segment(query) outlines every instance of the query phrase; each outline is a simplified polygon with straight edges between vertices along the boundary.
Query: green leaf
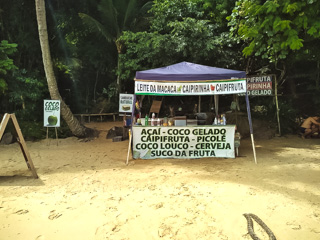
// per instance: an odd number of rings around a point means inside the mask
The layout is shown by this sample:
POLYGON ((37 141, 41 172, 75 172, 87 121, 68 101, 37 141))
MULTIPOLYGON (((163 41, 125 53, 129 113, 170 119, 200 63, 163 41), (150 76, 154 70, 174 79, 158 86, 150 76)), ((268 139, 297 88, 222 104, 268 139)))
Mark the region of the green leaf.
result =
POLYGON ((313 26, 307 31, 308 34, 312 36, 313 35, 319 31, 313 26))
POLYGON ((299 8, 298 4, 296 3, 292 3, 294 4, 289 4, 285 7, 283 11, 286 13, 292 14, 298 10, 299 8))
POLYGON ((8 89, 7 84, 4 79, 0 79, 0 93, 4 94, 7 89, 8 89))
POLYGON ((290 49, 294 50, 298 50, 303 47, 303 39, 297 38, 291 40, 290 49))
POLYGON ((252 41, 249 46, 244 48, 243 51, 243 55, 246 57, 250 56, 251 55, 252 55, 255 43, 256 42, 252 41))

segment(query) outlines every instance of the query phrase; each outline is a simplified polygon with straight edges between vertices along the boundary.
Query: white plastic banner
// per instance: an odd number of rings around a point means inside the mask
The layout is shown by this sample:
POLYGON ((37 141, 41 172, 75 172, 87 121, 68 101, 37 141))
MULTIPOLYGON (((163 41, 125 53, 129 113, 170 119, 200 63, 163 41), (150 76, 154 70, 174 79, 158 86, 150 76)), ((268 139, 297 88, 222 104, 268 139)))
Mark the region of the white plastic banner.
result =
POLYGON ((236 94, 245 93, 247 88, 245 79, 239 79, 235 80, 212 81, 204 82, 169 82, 157 82, 139 81, 135 81, 135 94, 140 95, 193 95, 205 95, 228 94, 236 94))
POLYGON ((234 143, 235 125, 230 125, 212 126, 192 126, 156 127, 133 126, 133 158, 149 159, 162 158, 192 158, 215 157, 235 158, 234 143))

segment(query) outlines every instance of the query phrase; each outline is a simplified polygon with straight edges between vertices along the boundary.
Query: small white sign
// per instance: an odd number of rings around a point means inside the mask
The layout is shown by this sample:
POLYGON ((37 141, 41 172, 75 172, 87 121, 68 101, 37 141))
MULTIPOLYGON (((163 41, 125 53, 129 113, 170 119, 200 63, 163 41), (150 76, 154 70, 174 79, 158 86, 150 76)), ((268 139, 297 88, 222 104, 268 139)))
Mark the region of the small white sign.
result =
POLYGON ((119 112, 130 113, 132 113, 132 108, 134 99, 134 95, 132 94, 120 94, 119 101, 119 112))
POLYGON ((60 127, 60 100, 44 100, 44 127, 60 127))

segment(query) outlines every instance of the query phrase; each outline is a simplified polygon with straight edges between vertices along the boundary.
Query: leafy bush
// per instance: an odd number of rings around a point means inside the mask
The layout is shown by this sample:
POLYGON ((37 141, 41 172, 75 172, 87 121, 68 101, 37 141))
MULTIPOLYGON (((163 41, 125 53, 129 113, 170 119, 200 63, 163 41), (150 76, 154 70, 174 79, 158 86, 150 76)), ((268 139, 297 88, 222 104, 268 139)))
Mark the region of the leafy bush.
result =
POLYGON ((17 44, 13 43, 9 44, 8 41, 4 40, 3 40, 0 42, 0 93, 4 94, 7 89, 7 83, 1 76, 7 75, 8 71, 11 71, 18 68, 14 65, 12 58, 11 60, 8 56, 8 55, 12 55, 15 51, 16 53, 17 44))
MULTIPOLYGON (((19 121, 20 128, 22 132, 25 139, 33 141, 38 140, 45 139, 46 137, 47 132, 47 128, 43 126, 43 122, 22 121, 20 123, 19 121)), ((73 136, 71 132, 68 127, 62 119, 61 120, 61 125, 58 129, 57 127, 57 132, 58 138, 65 138, 73 136)), ((56 138, 56 136, 54 128, 49 128, 48 131, 48 137, 51 138, 56 138)))
MULTIPOLYGON (((277 123, 278 125, 277 116, 277 111, 275 103, 275 99, 272 97, 257 97, 251 100, 250 98, 251 104, 252 118, 263 120, 268 122, 274 127, 278 128, 277 123)), ((289 134, 296 133, 297 129, 298 129, 299 125, 296 120, 298 116, 298 111, 294 105, 293 100, 282 97, 278 99, 279 109, 279 116, 280 122, 281 134, 289 134)))
POLYGON ((8 100, 10 104, 10 111, 16 113, 17 117, 22 118, 28 121, 41 121, 43 114, 43 101, 48 95, 48 91, 46 83, 44 78, 38 78, 29 74, 26 70, 22 69, 23 70, 15 71, 8 83, 9 89, 7 96, 8 100))

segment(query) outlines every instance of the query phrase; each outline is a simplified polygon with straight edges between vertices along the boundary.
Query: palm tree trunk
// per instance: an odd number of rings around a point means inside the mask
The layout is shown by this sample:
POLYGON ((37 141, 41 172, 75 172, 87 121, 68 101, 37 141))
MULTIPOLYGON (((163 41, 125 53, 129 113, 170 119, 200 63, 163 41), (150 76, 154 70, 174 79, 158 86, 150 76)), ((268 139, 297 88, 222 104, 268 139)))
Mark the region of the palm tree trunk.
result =
POLYGON ((117 66, 117 72, 118 70, 117 77, 118 92, 119 95, 121 92, 121 88, 120 73, 120 58, 118 53, 117 66))
POLYGON ((39 37, 41 48, 43 60, 44 68, 46 76, 51 99, 60 100, 61 104, 61 113, 63 118, 69 127, 71 131, 75 136, 80 137, 85 137, 91 131, 87 131, 88 129, 79 123, 79 122, 73 115, 69 107, 65 103, 62 99, 59 92, 56 79, 54 74, 52 61, 50 53, 48 38, 46 17, 45 4, 44 0, 35 0, 37 20, 38 24, 39 37))
POLYGON ((122 93, 121 92, 121 88, 120 75, 120 55, 122 51, 122 45, 120 41, 119 42, 119 38, 118 37, 116 41, 115 42, 115 46, 116 44, 118 54, 117 59, 117 80, 118 90, 118 94, 122 93))

